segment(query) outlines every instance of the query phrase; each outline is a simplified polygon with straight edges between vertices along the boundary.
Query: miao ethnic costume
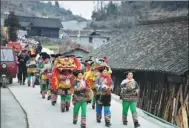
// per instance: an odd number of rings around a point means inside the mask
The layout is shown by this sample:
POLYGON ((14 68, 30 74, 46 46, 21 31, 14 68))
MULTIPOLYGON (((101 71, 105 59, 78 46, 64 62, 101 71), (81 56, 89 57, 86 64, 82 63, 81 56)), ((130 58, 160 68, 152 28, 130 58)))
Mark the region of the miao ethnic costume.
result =
POLYGON ((54 54, 49 55, 51 56, 50 59, 49 63, 50 62, 51 69, 50 67, 50 72, 48 74, 49 82, 47 92, 47 100, 50 100, 51 99, 52 91, 51 87, 52 81, 52 68, 53 68, 56 55, 54 54))
POLYGON ((30 55, 31 58, 28 60, 26 64, 27 68, 28 86, 32 85, 30 86, 35 87, 35 85, 36 75, 35 77, 37 70, 37 61, 35 59, 36 55, 30 55))
POLYGON ((130 108, 132 115, 133 120, 135 128, 139 127, 140 126, 138 122, 138 118, 136 109, 138 97, 139 88, 137 83, 134 79, 128 80, 130 79, 126 79, 122 81, 121 86, 121 90, 122 106, 122 120, 124 125, 127 125, 128 120, 127 119, 128 112, 129 108, 130 108))
POLYGON ((76 78, 73 83, 74 88, 73 101, 74 106, 73 113, 73 124, 76 124, 78 119, 78 116, 80 108, 81 108, 81 128, 86 128, 86 119, 87 105, 87 101, 89 100, 87 95, 87 91, 89 91, 87 87, 87 83, 85 82, 83 78, 78 79, 78 74, 80 74, 80 72, 83 76, 83 72, 81 71, 79 71, 75 73, 76 77, 76 78))
MULTIPOLYGON (((52 76, 51 78, 51 102, 53 106, 56 104, 57 100, 57 91, 53 89, 53 88, 52 84, 53 86, 52 81, 52 76)), ((55 67, 55 66, 57 63, 57 58, 61 56, 60 54, 56 54, 54 58, 54 60, 52 60, 52 73, 55 72, 53 70, 55 69, 55 70, 57 69, 53 67, 55 67)), ((53 74, 52 75, 53 77, 53 74)))
POLYGON ((81 65, 78 59, 74 57, 64 57, 57 59, 57 62, 54 66, 52 80, 52 89, 56 92, 61 96, 61 110, 62 112, 69 111, 70 104, 72 91, 73 88, 72 84, 74 79, 73 72, 75 70, 81 68, 81 65))
POLYGON ((84 76, 84 79, 87 83, 89 87, 89 88, 93 90, 93 94, 94 94, 92 101, 92 108, 95 109, 96 97, 96 91, 97 91, 94 85, 96 77, 95 76, 94 71, 93 67, 94 69, 93 64, 95 63, 91 60, 87 60, 86 63, 86 72, 84 76))
POLYGON ((105 125, 108 127, 111 126, 111 114, 110 110, 111 102, 111 91, 113 88, 113 81, 112 81, 110 73, 108 73, 108 70, 106 64, 105 64, 101 63, 103 64, 97 64, 95 67, 95 71, 96 69, 99 74, 100 72, 100 74, 95 81, 95 86, 97 87, 96 102, 97 106, 96 104, 96 118, 98 123, 102 122, 101 121, 102 115, 102 109, 104 108, 105 125), (106 69, 106 74, 103 73, 103 71, 104 73, 106 69))
POLYGON ((49 73, 51 73, 51 69, 50 60, 49 62, 50 56, 48 54, 44 54, 46 55, 43 55, 43 60, 44 60, 43 64, 43 68, 41 70, 41 80, 42 88, 41 86, 42 92, 42 98, 44 99, 47 92, 47 91, 49 84, 49 73))
POLYGON ((38 69, 39 75, 37 77, 38 81, 39 79, 40 88, 40 92, 42 95, 42 79, 41 78, 42 74, 40 73, 43 68, 44 68, 44 62, 43 57, 46 53, 45 52, 41 52, 40 54, 40 58, 39 56, 37 63, 38 61, 38 69))

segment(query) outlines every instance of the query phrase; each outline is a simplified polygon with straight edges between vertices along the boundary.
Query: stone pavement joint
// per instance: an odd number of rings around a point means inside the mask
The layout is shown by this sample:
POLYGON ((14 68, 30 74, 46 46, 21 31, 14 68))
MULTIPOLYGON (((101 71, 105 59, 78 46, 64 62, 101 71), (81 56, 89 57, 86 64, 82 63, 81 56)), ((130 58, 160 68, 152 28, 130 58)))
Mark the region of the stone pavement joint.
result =
POLYGON ((29 128, 29 123, 27 114, 25 110, 22 106, 21 104, 13 93, 10 88, 7 87, 7 88, 10 92, 14 98, 21 108, 25 115, 26 124, 26 128, 29 128))

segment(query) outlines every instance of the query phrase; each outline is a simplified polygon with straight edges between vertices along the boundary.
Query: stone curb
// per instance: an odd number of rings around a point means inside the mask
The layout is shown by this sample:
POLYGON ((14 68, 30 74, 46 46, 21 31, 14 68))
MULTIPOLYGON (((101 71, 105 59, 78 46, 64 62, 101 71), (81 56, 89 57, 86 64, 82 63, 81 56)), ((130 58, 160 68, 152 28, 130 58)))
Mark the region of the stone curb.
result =
POLYGON ((8 86, 7 88, 10 92, 11 94, 19 105, 23 111, 25 115, 25 118, 26 122, 25 120, 26 126, 26 128, 29 128, 29 123, 27 114, 25 110, 22 106, 21 104, 16 97, 12 91, 8 86))

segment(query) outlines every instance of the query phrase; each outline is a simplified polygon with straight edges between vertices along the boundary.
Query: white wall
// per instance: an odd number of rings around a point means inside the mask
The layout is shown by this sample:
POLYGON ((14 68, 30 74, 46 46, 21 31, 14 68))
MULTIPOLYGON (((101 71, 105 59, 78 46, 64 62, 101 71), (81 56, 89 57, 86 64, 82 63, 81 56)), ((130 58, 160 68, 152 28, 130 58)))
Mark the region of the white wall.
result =
POLYGON ((69 37, 74 41, 85 45, 89 45, 87 44, 94 46, 92 47, 96 48, 102 45, 102 44, 107 42, 107 39, 105 38, 93 37, 92 43, 89 43, 89 37, 79 37, 81 38, 75 37, 69 37))
POLYGON ((79 22, 75 20, 71 20, 73 21, 69 21, 61 22, 65 30, 69 29, 70 30, 83 30, 87 25, 87 21, 79 22))

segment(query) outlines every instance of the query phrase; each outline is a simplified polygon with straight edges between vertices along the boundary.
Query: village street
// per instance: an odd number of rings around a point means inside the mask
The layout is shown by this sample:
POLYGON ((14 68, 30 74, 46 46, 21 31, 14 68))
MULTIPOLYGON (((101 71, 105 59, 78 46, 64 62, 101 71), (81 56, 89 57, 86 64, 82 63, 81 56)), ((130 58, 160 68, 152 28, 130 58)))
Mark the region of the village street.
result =
POLYGON ((26 117, 21 107, 9 90, 10 89, 5 88, 1 88, 1 92, 0 90, 1 96, 1 128, 26 128, 26 120, 25 116, 26 117))
MULTIPOLYGON (((60 112, 60 99, 58 99, 58 103, 56 106, 52 106, 50 101, 41 98, 39 86, 37 86, 34 88, 17 84, 15 81, 13 84, 8 87, 15 97, 19 102, 27 114, 27 119, 29 124, 29 128, 79 128, 80 126, 80 117, 78 123, 76 126, 72 124, 73 105, 72 107, 71 105, 71 109, 68 113, 64 113, 60 112)), ((115 96, 113 96, 112 104, 111 108, 112 114, 112 128, 133 128, 132 118, 130 114, 129 117, 128 122, 129 120, 128 126, 123 126, 121 122, 121 102, 117 101, 120 100, 115 96)), ((172 127, 161 123, 158 121, 148 117, 148 120, 140 111, 139 113, 139 120, 141 124, 141 127, 150 128, 167 128, 172 127)), ((88 105, 87 114, 87 127, 90 128, 105 128, 104 122, 103 119, 101 124, 97 124, 96 121, 95 116, 95 112, 96 111, 91 108, 91 104, 88 105)), ((13 109, 17 113, 17 117, 13 117, 16 121, 18 118, 23 122, 19 122, 20 127, 14 127, 17 128, 22 128, 26 127, 26 123, 24 118, 23 117, 23 113, 19 114, 20 108, 15 107, 10 109, 8 110, 10 111, 6 111, 6 114, 11 113, 13 109)), ((16 105, 15 100, 14 102, 9 99, 5 95, 5 91, 9 91, 6 89, 2 88, 2 91, 4 95, 2 96, 4 100, 2 102, 5 102, 6 98, 7 99, 7 103, 11 104, 10 106, 16 105)), ((3 126, 3 128, 11 128, 13 127, 3 126)), ((4 103, 2 103, 2 107, 6 107, 4 103)), ((7 124, 12 122, 8 122, 12 120, 7 120, 7 124)))

